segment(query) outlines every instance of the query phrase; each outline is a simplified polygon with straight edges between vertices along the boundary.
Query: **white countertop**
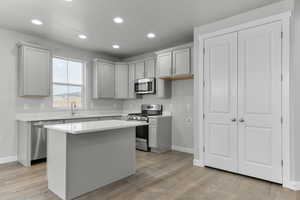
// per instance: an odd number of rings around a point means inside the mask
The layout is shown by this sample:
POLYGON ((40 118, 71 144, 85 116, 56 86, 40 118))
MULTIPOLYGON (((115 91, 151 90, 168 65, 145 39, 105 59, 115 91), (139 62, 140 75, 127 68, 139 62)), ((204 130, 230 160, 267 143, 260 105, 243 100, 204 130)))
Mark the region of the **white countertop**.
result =
POLYGON ((48 113, 21 113, 16 115, 16 120, 26 122, 39 121, 58 120, 77 119, 89 118, 104 117, 124 116, 127 116, 127 113, 113 113, 115 112, 109 113, 97 113, 93 112, 89 113, 78 113, 74 115, 69 114, 71 113, 63 112, 52 112, 48 113))
POLYGON ((111 130, 117 129, 128 128, 139 126, 147 125, 149 124, 145 122, 135 121, 115 120, 106 120, 102 121, 83 122, 77 123, 60 124, 56 125, 46 125, 45 128, 52 130, 60 131, 60 132, 72 134, 79 134, 97 132, 111 130))

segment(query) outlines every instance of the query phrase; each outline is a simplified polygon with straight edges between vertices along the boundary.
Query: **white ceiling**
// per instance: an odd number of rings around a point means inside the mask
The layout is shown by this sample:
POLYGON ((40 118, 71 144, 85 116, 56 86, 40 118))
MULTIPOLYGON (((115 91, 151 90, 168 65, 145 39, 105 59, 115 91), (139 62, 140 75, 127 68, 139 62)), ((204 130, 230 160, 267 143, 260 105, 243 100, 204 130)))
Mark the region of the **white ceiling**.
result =
POLYGON ((73 0, 73 2, 67 2, 64 0, 1 0, 0 7, 0 26, 23 32, 37 35, 68 44, 81 48, 109 54, 120 57, 126 57, 161 49, 191 41, 192 41, 193 27, 211 22, 275 2, 280 0, 73 0), (30 23, 31 18, 38 18, 44 22, 43 26, 35 26, 30 23), (112 20, 115 16, 121 16, 124 20, 124 24, 114 24, 112 20), (152 32, 156 33, 157 37, 151 40, 146 37, 147 32, 152 32), (81 33, 88 35, 88 40, 81 40, 76 36, 81 33), (121 49, 111 49, 114 43, 120 44, 121 49))

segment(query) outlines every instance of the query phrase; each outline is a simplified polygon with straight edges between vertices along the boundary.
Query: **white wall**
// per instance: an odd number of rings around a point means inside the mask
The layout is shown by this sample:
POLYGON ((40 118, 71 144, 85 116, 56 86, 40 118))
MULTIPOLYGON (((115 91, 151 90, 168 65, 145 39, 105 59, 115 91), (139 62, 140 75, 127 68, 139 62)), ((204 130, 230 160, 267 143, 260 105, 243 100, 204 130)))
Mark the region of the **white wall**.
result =
POLYGON ((51 107, 51 98, 23 98, 17 97, 17 49, 16 44, 18 41, 22 41, 38 43, 53 49, 54 55, 63 57, 83 60, 87 61, 87 108, 104 111, 122 110, 122 101, 114 100, 91 100, 91 90, 92 92, 91 83, 91 59, 102 57, 100 58, 115 59, 104 55, 101 55, 64 45, 37 37, 31 36, 13 31, 2 29, 0 29, 0 59, 1 63, 0 70, 0 142, 0 158, 16 155, 16 132, 15 119, 16 113, 25 112, 35 112, 39 111, 44 112, 54 111, 51 107))
POLYGON ((135 111, 136 112, 140 112, 140 108, 141 104, 162 104, 164 111, 171 112, 173 117, 172 122, 172 134, 173 146, 178 150, 190 152, 193 152, 193 126, 192 122, 193 110, 193 80, 180 80, 176 81, 172 81, 172 94, 171 98, 167 99, 159 99, 154 96, 150 95, 144 95, 143 99, 131 100, 125 100, 123 107, 124 111, 129 112, 135 111))

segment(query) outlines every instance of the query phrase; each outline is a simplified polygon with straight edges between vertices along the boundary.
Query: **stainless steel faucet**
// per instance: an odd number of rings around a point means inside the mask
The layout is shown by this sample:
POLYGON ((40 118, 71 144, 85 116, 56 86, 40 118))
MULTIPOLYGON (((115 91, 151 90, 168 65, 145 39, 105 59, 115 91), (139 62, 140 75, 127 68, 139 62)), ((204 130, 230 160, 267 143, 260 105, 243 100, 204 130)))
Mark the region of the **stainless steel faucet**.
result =
POLYGON ((71 102, 71 114, 72 116, 76 114, 76 111, 75 113, 77 106, 76 102, 71 102))

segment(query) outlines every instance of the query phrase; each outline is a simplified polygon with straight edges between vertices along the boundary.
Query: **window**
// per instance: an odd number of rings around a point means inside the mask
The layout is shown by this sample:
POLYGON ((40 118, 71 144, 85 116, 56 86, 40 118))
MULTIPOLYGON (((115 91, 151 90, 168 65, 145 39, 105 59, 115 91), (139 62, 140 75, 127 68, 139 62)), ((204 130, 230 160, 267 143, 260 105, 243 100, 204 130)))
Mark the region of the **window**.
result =
POLYGON ((76 103, 78 108, 83 107, 84 93, 83 75, 84 71, 84 63, 82 62, 75 61, 58 58, 53 58, 53 104, 52 102, 54 108, 69 108, 72 103, 76 103))

